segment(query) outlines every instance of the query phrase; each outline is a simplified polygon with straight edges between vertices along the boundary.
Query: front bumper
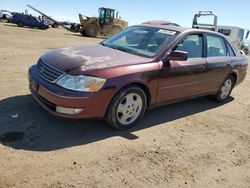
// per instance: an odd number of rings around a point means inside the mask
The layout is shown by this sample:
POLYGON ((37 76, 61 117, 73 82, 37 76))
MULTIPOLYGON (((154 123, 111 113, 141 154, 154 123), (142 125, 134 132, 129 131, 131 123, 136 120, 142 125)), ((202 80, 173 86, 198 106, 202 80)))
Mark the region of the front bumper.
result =
POLYGON ((101 119, 105 116, 106 110, 113 96, 115 91, 111 88, 109 89, 101 90, 95 93, 82 92, 76 91, 71 91, 63 88, 53 83, 48 82, 39 75, 36 70, 36 66, 32 66, 29 70, 29 87, 32 94, 36 101, 47 111, 51 114, 59 117, 71 119, 101 119), (69 108, 84 109, 80 113, 76 114, 68 114, 57 112, 55 108, 58 106, 69 108))

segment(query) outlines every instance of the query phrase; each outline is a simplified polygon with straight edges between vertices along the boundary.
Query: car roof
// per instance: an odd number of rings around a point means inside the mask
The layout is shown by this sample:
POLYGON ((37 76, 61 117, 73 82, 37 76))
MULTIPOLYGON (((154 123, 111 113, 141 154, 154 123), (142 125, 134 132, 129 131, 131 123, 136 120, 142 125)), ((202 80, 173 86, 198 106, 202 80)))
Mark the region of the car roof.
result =
POLYGON ((158 25, 169 25, 174 24, 172 25, 181 26, 173 22, 165 20, 151 20, 149 21, 143 22, 142 24, 158 25))
POLYGON ((29 15, 22 13, 14 13, 14 15, 26 16, 30 17, 34 17, 35 19, 35 16, 29 14, 29 15))
POLYGON ((166 25, 160 25, 144 24, 139 24, 141 25, 136 25, 134 26, 150 27, 164 29, 166 29, 179 32, 181 33, 186 32, 201 32, 215 34, 219 36, 221 36, 225 38, 225 36, 223 34, 216 32, 203 29, 199 29, 184 27, 180 26, 166 25))

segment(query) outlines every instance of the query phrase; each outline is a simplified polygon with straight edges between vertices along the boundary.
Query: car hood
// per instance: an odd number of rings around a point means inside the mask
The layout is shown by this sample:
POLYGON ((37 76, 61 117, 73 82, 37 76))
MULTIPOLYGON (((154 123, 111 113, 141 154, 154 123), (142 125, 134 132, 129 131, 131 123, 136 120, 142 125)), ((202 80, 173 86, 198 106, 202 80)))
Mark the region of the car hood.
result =
POLYGON ((51 51, 43 55, 41 58, 44 62, 58 69, 63 71, 74 75, 78 74, 82 74, 94 70, 114 67, 142 63, 148 62, 153 59, 138 56, 107 47, 97 44, 99 45, 82 46, 69 48, 65 48, 51 51))

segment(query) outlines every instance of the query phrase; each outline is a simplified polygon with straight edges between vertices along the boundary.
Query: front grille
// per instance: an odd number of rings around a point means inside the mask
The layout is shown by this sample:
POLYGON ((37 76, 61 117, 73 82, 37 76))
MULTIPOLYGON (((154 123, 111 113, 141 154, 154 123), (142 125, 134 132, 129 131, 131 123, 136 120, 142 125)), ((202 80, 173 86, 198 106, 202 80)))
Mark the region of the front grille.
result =
POLYGON ((58 78, 64 74, 65 73, 51 66, 46 63, 41 59, 39 59, 37 65, 37 70, 38 72, 42 77, 48 81, 53 82, 57 80, 58 78))

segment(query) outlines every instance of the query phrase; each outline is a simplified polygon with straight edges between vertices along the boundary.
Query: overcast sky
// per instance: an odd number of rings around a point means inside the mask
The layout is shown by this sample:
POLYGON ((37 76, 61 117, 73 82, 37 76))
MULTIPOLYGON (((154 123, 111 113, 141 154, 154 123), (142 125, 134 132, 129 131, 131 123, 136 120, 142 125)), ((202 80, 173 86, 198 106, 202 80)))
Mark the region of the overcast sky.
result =
MULTIPOLYGON (((29 9, 25 4, 29 4, 60 21, 68 21, 79 22, 78 15, 80 13, 89 16, 98 16, 98 7, 108 7, 113 8, 119 11, 121 17, 129 22, 129 25, 138 24, 148 20, 167 20, 172 21, 186 27, 191 27, 193 15, 200 10, 211 10, 218 14, 218 25, 224 25, 237 26, 250 29, 250 13, 249 15, 250 0, 230 1, 232 0, 168 0, 115 0, 45 0, 0 0, 0 9, 6 9, 11 11, 24 12, 25 9, 29 9)), ((38 14, 30 10, 29 13, 36 15, 38 14)))

